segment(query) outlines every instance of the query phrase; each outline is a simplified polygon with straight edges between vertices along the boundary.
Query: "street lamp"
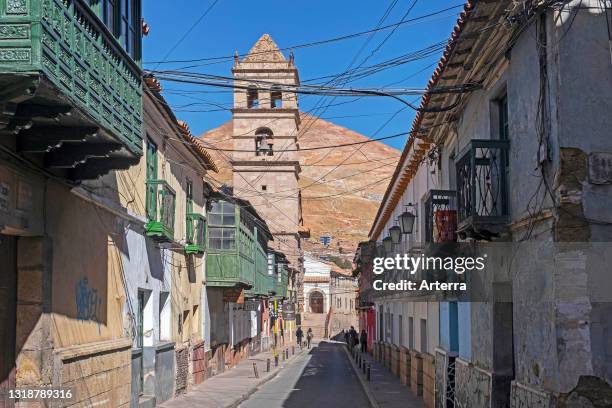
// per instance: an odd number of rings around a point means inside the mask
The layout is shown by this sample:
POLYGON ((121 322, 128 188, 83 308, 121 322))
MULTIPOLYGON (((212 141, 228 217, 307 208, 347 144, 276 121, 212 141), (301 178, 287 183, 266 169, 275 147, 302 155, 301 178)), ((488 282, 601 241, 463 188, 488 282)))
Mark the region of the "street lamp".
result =
MULTIPOLYGON (((408 210, 405 210, 399 217, 401 228, 403 234, 410 234, 413 232, 415 219, 416 219, 416 215, 412 212, 408 210)), ((408 206, 412 207, 412 204, 409 204, 408 206)))
POLYGON ((395 245, 399 244, 401 240, 401 235, 402 231, 400 227, 397 225, 393 225, 389 230, 389 234, 391 238, 392 243, 395 245))
POLYGON ((385 252, 387 254, 391 253, 393 246, 392 238, 389 235, 382 240, 385 252))

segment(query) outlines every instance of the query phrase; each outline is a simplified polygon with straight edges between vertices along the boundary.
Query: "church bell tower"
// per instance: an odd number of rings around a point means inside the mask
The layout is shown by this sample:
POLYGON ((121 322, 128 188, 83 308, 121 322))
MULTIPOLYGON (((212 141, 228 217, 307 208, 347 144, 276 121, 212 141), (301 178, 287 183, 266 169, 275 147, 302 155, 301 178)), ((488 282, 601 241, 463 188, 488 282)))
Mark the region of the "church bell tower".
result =
POLYGON ((294 91, 299 84, 299 79, 292 55, 287 60, 269 34, 264 34, 255 44, 243 59, 236 57, 232 71, 234 80, 233 135, 233 146, 232 161, 234 194, 251 202, 258 212, 266 221, 274 237, 270 245, 286 254, 292 268, 301 272, 302 264, 300 238, 300 228, 302 221, 300 195, 298 183, 300 170, 298 154, 298 133, 300 122, 297 95, 294 91))

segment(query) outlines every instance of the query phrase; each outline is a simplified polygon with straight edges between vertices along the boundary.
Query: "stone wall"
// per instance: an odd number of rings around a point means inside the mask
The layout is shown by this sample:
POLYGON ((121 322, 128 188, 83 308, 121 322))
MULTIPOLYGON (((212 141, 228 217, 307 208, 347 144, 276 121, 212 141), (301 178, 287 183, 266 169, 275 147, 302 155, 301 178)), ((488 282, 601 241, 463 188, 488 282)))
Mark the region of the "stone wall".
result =
POLYGON ((447 406, 446 401, 446 391, 448 382, 447 369, 447 353, 441 350, 436 350, 435 359, 435 391, 436 389, 435 406, 437 408, 444 408, 447 406))
POLYGON ((393 374, 397 376, 399 376, 399 358, 400 352, 398 347, 394 345, 390 345, 390 369, 393 374))
POLYGON ((543 392, 530 388, 515 381, 512 382, 511 397, 511 408, 553 408, 551 399, 549 395, 543 392))
POLYGON ((429 354, 422 354, 423 374, 423 400, 425 404, 428 408, 434 408, 435 402, 435 357, 429 354))
POLYGON ((404 347, 400 347, 400 368, 399 372, 400 382, 404 385, 410 385, 411 373, 411 364, 410 351, 404 347))
POLYGON ((175 353, 176 357, 176 380, 175 395, 179 395, 186 392, 188 386, 189 378, 189 347, 184 347, 176 349, 175 353))
POLYGON ((473 365, 458 358, 456 360, 455 385, 456 383, 455 404, 455 408, 489 407, 491 404, 491 378, 489 374, 473 365))
POLYGON ((199 384, 207 378, 209 377, 207 363, 206 354, 203 341, 193 346, 191 355, 193 378, 193 384, 199 384))
POLYGON ((54 354, 54 370, 53 387, 72 388, 74 396, 72 400, 63 403, 62 407, 83 406, 94 406, 98 405, 114 407, 126 407, 130 406, 131 384, 131 339, 119 339, 74 346, 56 350, 54 354))
POLYGON ((423 395, 423 360, 421 354, 413 350, 410 351, 411 361, 411 379, 410 386, 412 391, 415 395, 419 396, 423 395))

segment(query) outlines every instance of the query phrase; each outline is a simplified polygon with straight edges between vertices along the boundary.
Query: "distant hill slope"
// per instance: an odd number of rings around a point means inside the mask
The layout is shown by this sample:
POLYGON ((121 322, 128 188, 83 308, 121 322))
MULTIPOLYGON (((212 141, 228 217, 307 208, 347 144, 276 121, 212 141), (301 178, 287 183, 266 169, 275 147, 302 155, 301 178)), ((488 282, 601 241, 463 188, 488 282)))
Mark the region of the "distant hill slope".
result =
MULTIPOLYGON (((332 149, 310 150, 301 151, 299 155, 302 168, 300 179, 303 202, 303 214, 305 225, 311 228, 311 238, 305 249, 312 251, 320 250, 319 239, 320 235, 331 235, 333 239, 330 248, 341 253, 351 253, 358 242, 367 238, 367 234, 400 154, 397 150, 377 141, 365 144, 332 149)), ((316 120, 310 115, 302 114, 299 142, 300 148, 305 148, 352 143, 367 140, 365 136, 346 128, 321 119, 316 120)), ((201 139, 218 147, 232 149, 232 122, 230 121, 201 135, 201 139)), ((226 153, 210 151, 221 171, 215 178, 224 183, 231 184, 232 176, 226 153)))

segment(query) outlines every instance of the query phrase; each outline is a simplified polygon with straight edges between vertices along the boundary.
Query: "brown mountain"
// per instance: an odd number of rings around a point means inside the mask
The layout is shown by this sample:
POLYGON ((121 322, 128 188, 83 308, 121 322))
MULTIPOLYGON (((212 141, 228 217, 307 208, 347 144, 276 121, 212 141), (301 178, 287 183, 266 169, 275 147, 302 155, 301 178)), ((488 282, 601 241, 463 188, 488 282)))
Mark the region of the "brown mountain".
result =
MULTIPOLYGON (((379 142, 372 142, 359 145, 317 150, 303 150, 299 153, 302 170, 300 177, 300 186, 302 190, 304 224, 311 229, 311 238, 307 243, 305 249, 315 252, 327 253, 319 243, 319 236, 328 234, 333 238, 330 247, 333 252, 351 254, 359 241, 366 239, 372 221, 400 155, 399 151, 379 142)), ((302 114, 299 143, 301 149, 315 147, 352 143, 367 140, 365 136, 346 128, 306 114, 302 114)), ((217 147, 232 149, 232 122, 229 121, 219 127, 206 132, 201 136, 202 140, 217 147)), ((217 165, 220 169, 220 173, 214 176, 220 183, 231 184, 232 176, 227 153, 211 151, 217 165)))

